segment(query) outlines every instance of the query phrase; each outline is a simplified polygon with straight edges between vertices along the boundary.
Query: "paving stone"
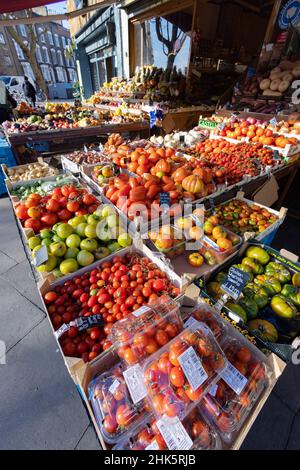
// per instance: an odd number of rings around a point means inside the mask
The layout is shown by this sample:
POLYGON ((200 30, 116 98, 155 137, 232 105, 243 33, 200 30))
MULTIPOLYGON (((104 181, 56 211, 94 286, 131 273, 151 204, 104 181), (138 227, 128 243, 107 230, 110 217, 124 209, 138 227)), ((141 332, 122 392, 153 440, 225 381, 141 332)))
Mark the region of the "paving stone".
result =
POLYGON ((101 446, 98 439, 95 431, 92 425, 89 425, 88 429, 86 431, 80 441, 76 447, 76 450, 101 450, 101 446))
POLYGON ((286 449, 289 450, 299 450, 300 446, 300 414, 296 415, 292 426, 289 439, 287 445, 286 449))
POLYGON ((0 415, 0 448, 9 450, 18 449, 44 449, 67 450, 75 448, 90 423, 75 386, 69 375, 58 350, 47 319, 45 319, 35 328, 7 354, 7 365, 1 366, 0 394, 1 398, 0 415))
MULTIPOLYGON (((300 396, 299 392, 300 388, 300 365, 289 364, 285 369, 282 375, 277 382, 275 386, 273 391, 293 412, 297 413, 300 409, 300 396)), ((300 441, 299 443, 299 449, 300 447, 300 441)))
POLYGON ((245 440, 241 448, 243 450, 278 450, 285 449, 293 419, 293 413, 282 403, 278 397, 272 393, 268 399, 265 405, 256 419, 245 440))
POLYGON ((45 317, 44 313, 23 296, 15 289, 14 289, 10 283, 1 278, 0 279, 0 316, 1 322, 0 339, 5 341, 7 350, 14 345, 26 335, 35 326, 45 317))
POLYGON ((0 229, 0 250, 5 253, 17 262, 23 261, 26 257, 15 220, 10 201, 8 198, 2 198, 0 201, 0 222, 1 220, 0 229))
POLYGON ((10 283, 14 287, 23 295, 33 303, 43 310, 42 302, 41 301, 36 284, 34 280, 33 275, 31 268, 27 259, 13 267, 8 271, 0 276, 0 278, 4 279, 10 283))
POLYGON ((0 274, 4 273, 11 268, 17 264, 17 262, 8 256, 4 253, 0 251, 0 274))

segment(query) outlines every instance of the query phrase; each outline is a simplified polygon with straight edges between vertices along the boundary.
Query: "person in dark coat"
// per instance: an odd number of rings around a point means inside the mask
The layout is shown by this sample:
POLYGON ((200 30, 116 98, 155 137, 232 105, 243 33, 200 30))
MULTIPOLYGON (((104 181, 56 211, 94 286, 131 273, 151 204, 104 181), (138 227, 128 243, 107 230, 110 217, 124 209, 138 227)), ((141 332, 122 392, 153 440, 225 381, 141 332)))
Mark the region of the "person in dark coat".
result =
POLYGON ((0 124, 7 120, 12 120, 13 116, 12 110, 17 107, 17 103, 15 99, 11 96, 6 87, 3 81, 0 81, 0 124))
POLYGON ((33 107, 35 107, 36 99, 36 93, 35 89, 31 83, 29 81, 27 76, 24 76, 23 90, 25 97, 29 99, 32 103, 33 107))

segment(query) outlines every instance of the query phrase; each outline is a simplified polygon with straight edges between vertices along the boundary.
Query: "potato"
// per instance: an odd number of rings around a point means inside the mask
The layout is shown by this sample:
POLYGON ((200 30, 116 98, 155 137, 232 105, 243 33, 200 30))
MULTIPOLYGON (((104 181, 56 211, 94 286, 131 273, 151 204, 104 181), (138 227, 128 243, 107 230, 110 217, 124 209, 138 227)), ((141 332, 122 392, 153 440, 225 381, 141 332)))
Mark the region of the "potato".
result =
POLYGON ((276 73, 271 73, 270 76, 271 81, 274 80, 280 79, 283 72, 274 72, 276 73))
POLYGON ((274 91, 270 89, 267 89, 263 91, 263 95, 268 96, 280 96, 283 94, 278 91, 274 91))
POLYGON ((290 81, 286 80, 282 80, 279 85, 278 87, 278 91, 283 93, 284 92, 288 89, 290 85, 290 81))
POLYGON ((277 80, 272 80, 270 85, 270 89, 273 91, 277 91, 281 82, 280 79, 275 79, 277 80))
POLYGON ((270 83, 271 83, 270 79, 265 79, 261 81, 259 85, 259 86, 261 90, 265 90, 269 88, 270 87, 270 83))
POLYGON ((292 69, 292 73, 293 77, 298 78, 300 77, 300 66, 297 66, 292 69))
POLYGON ((281 77, 282 82, 283 81, 287 81, 290 82, 293 80, 293 76, 292 73, 288 72, 284 72, 281 77))

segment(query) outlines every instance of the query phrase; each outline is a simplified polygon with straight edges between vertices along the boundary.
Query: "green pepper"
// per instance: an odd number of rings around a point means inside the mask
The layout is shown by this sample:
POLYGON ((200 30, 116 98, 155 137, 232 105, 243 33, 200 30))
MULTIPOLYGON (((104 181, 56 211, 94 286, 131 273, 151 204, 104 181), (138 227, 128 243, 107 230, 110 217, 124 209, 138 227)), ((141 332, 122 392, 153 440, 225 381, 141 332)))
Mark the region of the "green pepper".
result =
POLYGON ((262 265, 254 259, 253 258, 245 257, 244 259, 243 257, 242 264, 245 266, 249 267, 254 274, 262 274, 264 271, 264 269, 262 265))
POLYGON ((289 271, 289 270, 279 263, 275 262, 269 262, 265 269, 265 274, 272 276, 278 279, 281 283, 282 284, 289 282, 291 279, 291 275, 289 271))
POLYGON ((289 299, 298 307, 300 307, 300 288, 292 285, 286 284, 285 284, 281 292, 281 294, 288 298, 289 299))
POLYGON ((256 318, 258 313, 258 306, 254 300, 249 296, 250 297, 246 296, 242 298, 241 298, 238 303, 245 311, 247 315, 248 320, 251 320, 256 318))
POLYGON ((280 317, 290 319, 295 317, 297 313, 297 309, 291 300, 287 299, 287 298, 280 294, 278 294, 273 297, 270 304, 272 309, 274 313, 280 317))
POLYGON ((254 283, 261 287, 265 289, 269 296, 272 296, 279 293, 281 290, 281 286, 280 281, 276 278, 272 276, 269 276, 265 274, 261 274, 263 275, 257 275, 254 280, 254 283))
POLYGON ((221 271, 215 276, 214 281, 219 282, 221 285, 227 277, 227 273, 226 273, 222 271, 221 271))
POLYGON ((263 308, 268 304, 268 292, 262 287, 253 283, 249 283, 244 289, 243 291, 244 295, 249 297, 253 299, 261 310, 263 308))
POLYGON ((218 282, 211 281, 213 282, 209 282, 206 289, 208 294, 214 299, 218 299, 225 293, 221 290, 220 285, 218 282))
POLYGON ((246 254, 246 256, 256 260, 257 261, 261 264, 264 265, 268 263, 270 259, 270 257, 266 250, 258 246, 251 246, 247 249, 246 254))
POLYGON ((250 277, 249 282, 252 282, 253 280, 253 276, 254 278, 252 271, 249 267, 242 264, 235 264, 232 266, 247 273, 250 277))

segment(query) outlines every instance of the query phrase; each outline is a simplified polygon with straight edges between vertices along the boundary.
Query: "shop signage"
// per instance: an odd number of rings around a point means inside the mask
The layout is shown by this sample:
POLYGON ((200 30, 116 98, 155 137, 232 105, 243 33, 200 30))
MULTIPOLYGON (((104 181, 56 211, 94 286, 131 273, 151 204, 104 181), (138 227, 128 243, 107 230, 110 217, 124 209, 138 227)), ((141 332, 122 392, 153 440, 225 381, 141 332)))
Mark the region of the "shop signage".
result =
POLYGON ((245 272, 234 267, 231 267, 225 280, 221 285, 221 289, 230 295, 235 300, 239 298, 244 287, 250 279, 250 276, 245 272))
POLYGON ((300 1, 298 0, 288 0, 282 8, 279 13, 278 18, 278 23, 279 27, 283 30, 287 29, 291 25, 296 27, 300 20, 300 1))

